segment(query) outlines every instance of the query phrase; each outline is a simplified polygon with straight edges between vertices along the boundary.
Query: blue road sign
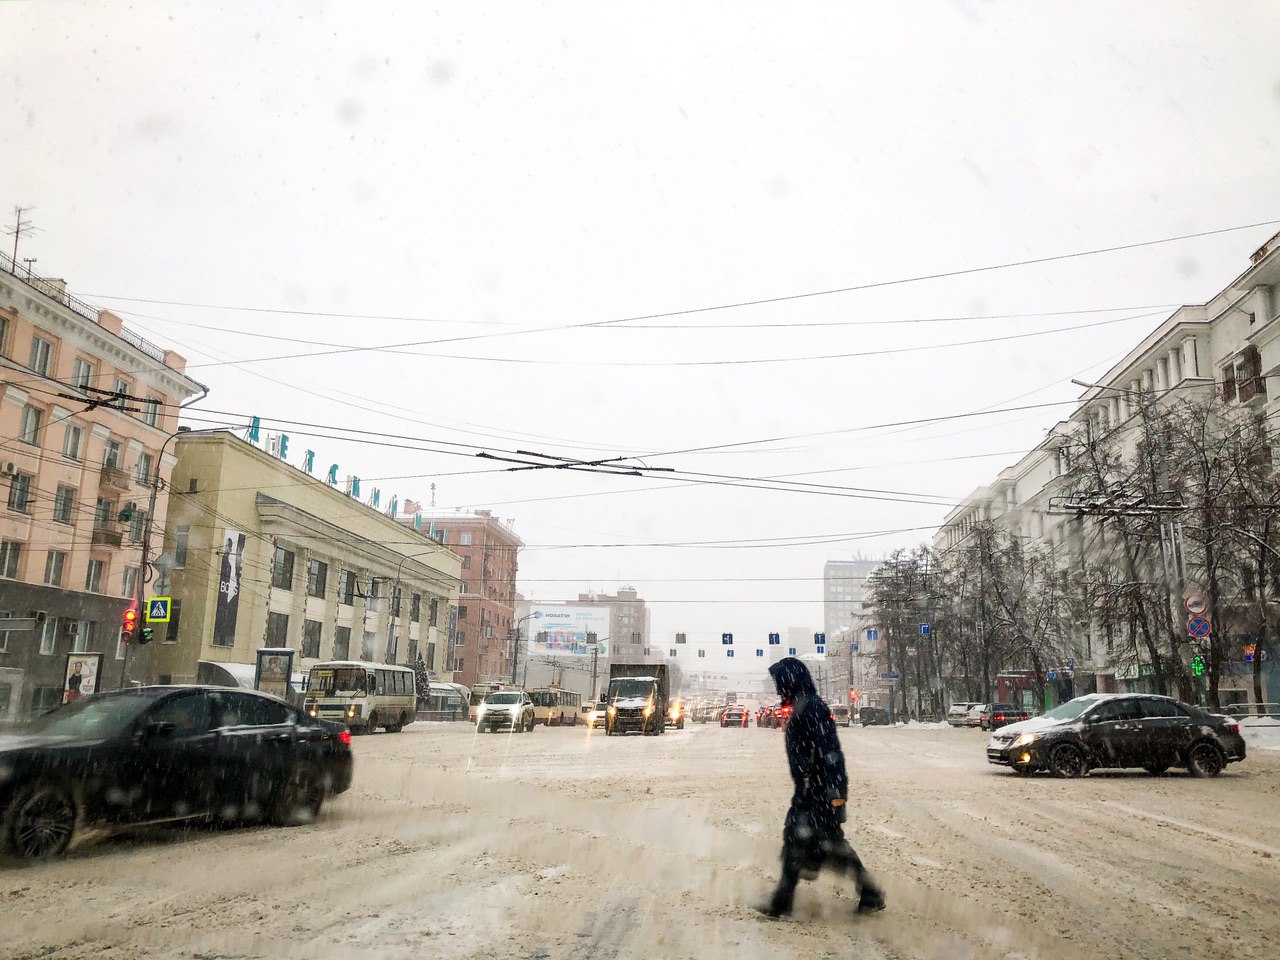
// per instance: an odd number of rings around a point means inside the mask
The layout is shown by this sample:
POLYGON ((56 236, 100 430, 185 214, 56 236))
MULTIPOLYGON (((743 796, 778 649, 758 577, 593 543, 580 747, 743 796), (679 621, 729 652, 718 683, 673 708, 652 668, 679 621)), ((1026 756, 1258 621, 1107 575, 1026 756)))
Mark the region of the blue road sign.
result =
POLYGON ((1189 635, 1193 637, 1201 638, 1209 636, 1211 632, 1211 626, 1209 620, 1202 616, 1191 616, 1187 622, 1187 630, 1189 635))
POLYGON ((1067 665, 1067 669, 1070 671, 1074 671, 1075 666, 1075 662, 1074 658, 1068 658, 1067 665))
POLYGON ((761 647, 756 650, 756 656, 759 657, 763 657, 764 655, 764 651, 761 647))
POLYGON ((854 642, 851 646, 852 652, 857 653, 859 650, 859 644, 854 642))
POLYGON ((880 673, 880 679, 884 680, 893 681, 900 679, 900 674, 895 672, 880 673))
POLYGON ((732 658, 734 655, 734 649, 730 649, 726 651, 728 657, 732 658))
POLYGON ((821 655, 825 653, 825 646, 821 645, 817 645, 815 649, 817 654, 821 655))
POLYGON ((814 643, 820 645, 825 644, 825 633, 814 633, 814 643))
POLYGON ((779 633, 770 633, 768 636, 768 641, 770 645, 780 645, 781 641, 779 633))
POLYGON ((878 641, 878 628, 871 627, 873 628, 867 628, 866 632, 868 641, 878 641))
POLYGON ((1052 680, 1056 680, 1058 675, 1056 671, 1052 670, 1047 672, 1047 679, 1052 680))
POLYGON ((789 656, 796 656, 797 651, 795 647, 789 648, 788 653, 789 656))
POLYGON ((730 633, 722 633, 722 645, 732 645, 733 641, 733 635, 730 633))
POLYGON ((925 636, 929 636, 931 633, 931 625, 928 623, 921 623, 919 626, 919 631, 920 635, 925 636))

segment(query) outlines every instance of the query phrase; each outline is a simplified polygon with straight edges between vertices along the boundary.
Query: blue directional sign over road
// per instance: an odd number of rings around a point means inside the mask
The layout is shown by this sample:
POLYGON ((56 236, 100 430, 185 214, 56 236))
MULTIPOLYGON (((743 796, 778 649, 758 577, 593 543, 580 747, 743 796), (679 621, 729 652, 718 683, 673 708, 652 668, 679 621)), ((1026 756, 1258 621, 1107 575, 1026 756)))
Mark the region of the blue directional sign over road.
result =
POLYGON ((900 674, 895 672, 880 673, 880 679, 884 680, 893 681, 900 679, 900 674))
POLYGON ((878 641, 878 628, 871 627, 873 628, 867 628, 866 632, 867 640, 870 641, 878 641))
POLYGON ((928 623, 921 623, 919 626, 919 631, 921 636, 930 636, 931 632, 931 625, 928 623))
POLYGON ((770 645, 780 645, 781 641, 779 633, 770 633, 768 636, 768 641, 770 645))

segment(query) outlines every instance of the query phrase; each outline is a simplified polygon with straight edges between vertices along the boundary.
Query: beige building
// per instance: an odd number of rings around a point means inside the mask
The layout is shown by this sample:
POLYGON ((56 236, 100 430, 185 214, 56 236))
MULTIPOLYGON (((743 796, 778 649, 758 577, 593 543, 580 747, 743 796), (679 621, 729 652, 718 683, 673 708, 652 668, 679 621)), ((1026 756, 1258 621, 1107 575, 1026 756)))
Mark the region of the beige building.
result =
POLYGON ((225 431, 189 432, 178 438, 164 554, 171 563, 175 622, 157 640, 152 657, 152 680, 183 683, 197 678, 200 660, 223 665, 242 678, 262 647, 293 647, 298 673, 320 660, 350 658, 411 665, 421 655, 431 669, 444 676, 451 605, 457 604, 462 560, 447 548, 402 525, 381 510, 225 431))

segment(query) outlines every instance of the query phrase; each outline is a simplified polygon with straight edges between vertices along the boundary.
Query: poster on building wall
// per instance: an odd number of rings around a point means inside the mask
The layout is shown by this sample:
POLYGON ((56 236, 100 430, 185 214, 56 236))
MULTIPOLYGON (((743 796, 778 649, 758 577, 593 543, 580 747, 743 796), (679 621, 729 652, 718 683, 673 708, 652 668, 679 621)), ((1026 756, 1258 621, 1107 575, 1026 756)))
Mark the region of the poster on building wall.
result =
POLYGON ((243 558, 246 536, 242 531, 226 530, 221 551, 221 565, 212 643, 216 646, 230 647, 234 645, 242 583, 243 558))
POLYGON ((295 651, 289 648, 262 648, 257 651, 257 660, 255 676, 255 689, 287 699, 294 655, 295 651))
POLYGON ((101 653, 80 653, 68 653, 64 677, 62 703, 70 703, 95 694, 100 688, 99 680, 104 657, 101 653))
POLYGON ((532 654, 589 656, 596 652, 604 658, 609 654, 610 609, 601 607, 542 606, 532 605, 528 613, 536 615, 524 623, 528 648, 532 654), (595 635, 595 642, 588 640, 589 635, 595 635))

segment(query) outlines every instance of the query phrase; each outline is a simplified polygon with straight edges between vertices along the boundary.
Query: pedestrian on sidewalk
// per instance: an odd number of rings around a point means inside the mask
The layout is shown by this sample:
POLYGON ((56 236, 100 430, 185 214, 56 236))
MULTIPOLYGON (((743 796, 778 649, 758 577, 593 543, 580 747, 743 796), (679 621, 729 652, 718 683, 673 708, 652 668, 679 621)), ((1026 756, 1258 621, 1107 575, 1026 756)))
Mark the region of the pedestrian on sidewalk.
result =
POLYGON ((769 902, 760 908, 768 917, 781 917, 791 912, 798 880, 816 878, 818 871, 825 867, 853 877, 859 891, 858 913, 885 909, 885 898, 844 836, 842 826, 847 816, 848 777, 835 725, 827 706, 821 701, 809 671, 799 659, 788 656, 769 668, 782 704, 792 708, 785 730, 785 747, 795 791, 784 823, 781 878, 769 902))

